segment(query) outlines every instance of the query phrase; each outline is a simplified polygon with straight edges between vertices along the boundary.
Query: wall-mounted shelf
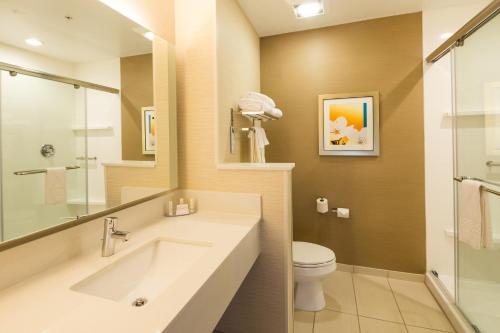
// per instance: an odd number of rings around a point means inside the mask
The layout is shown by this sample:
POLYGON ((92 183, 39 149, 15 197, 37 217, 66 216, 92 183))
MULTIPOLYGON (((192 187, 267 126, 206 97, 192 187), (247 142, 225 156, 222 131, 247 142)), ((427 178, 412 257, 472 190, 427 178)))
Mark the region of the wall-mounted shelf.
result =
MULTIPOLYGON (((68 199, 67 202, 68 205, 86 205, 86 200, 84 199, 68 199)), ((107 203, 103 200, 96 200, 90 199, 88 203, 91 206, 103 206, 107 203)))
POLYGON ((88 130, 89 131, 102 131, 113 130, 113 126, 109 125, 91 125, 86 128, 83 126, 73 126, 72 129, 75 132, 88 130))
MULTIPOLYGON (((455 115, 458 117, 472 117, 491 116, 500 116, 500 113, 488 112, 465 112, 467 113, 462 113, 455 115)), ((446 117, 453 117, 453 114, 449 113, 444 113, 443 116, 446 117)))
MULTIPOLYGON (((447 229, 445 229, 444 232, 446 236, 452 238, 456 237, 456 232, 451 228, 447 229)), ((500 233, 494 233, 493 236, 493 242, 496 243, 500 244, 500 233)))

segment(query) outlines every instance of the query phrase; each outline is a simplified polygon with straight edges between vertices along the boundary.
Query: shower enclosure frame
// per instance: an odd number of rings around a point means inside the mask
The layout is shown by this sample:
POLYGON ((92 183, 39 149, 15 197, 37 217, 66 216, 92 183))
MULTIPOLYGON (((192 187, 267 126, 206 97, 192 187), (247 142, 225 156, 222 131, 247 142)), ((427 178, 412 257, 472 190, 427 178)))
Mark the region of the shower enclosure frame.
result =
MULTIPOLYGON (((459 225, 458 204, 459 200, 458 193, 458 183, 469 175, 460 175, 459 165, 461 153, 458 148, 459 140, 458 108, 459 108, 457 76, 458 71, 457 56, 458 49, 464 46, 467 39, 500 14, 500 0, 495 0, 468 22, 452 36, 428 56, 425 60, 429 63, 434 63, 450 52, 451 66, 452 118, 452 129, 453 179, 454 237, 453 243, 454 249, 454 301, 446 298, 446 289, 440 280, 437 272, 432 272, 436 279, 428 275, 428 285, 455 325, 460 327, 460 332, 481 332, 480 328, 470 321, 474 321, 472 314, 468 313, 466 307, 470 307, 470 304, 464 304, 465 300, 461 302, 461 292, 467 291, 466 286, 462 286, 463 279, 467 279, 467 275, 462 276, 462 270, 467 271, 467 267, 461 268, 462 262, 460 260, 463 246, 459 240, 459 225)), ((484 183, 495 185, 500 185, 477 178, 473 178, 479 180, 484 183)), ((489 190, 487 192, 499 195, 499 191, 489 190)))

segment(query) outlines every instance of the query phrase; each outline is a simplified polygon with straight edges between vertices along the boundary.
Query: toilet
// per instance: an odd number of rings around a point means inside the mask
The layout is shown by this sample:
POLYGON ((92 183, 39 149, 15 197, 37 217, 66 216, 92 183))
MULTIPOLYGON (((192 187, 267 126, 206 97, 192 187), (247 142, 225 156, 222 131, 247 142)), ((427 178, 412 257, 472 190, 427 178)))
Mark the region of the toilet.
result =
POLYGON ((318 311, 323 310, 326 304, 321 281, 336 270, 336 260, 335 253, 331 250, 325 247, 316 244, 304 242, 293 242, 293 259, 295 286, 295 309, 306 311, 318 311))

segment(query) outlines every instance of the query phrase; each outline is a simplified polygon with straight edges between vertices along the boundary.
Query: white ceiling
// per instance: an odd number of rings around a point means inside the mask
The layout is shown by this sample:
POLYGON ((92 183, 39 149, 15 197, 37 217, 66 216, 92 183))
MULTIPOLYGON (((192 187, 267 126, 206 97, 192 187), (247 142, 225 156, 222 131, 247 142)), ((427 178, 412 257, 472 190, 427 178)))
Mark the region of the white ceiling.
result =
POLYGON ((150 53, 152 49, 152 43, 141 35, 146 29, 133 22, 97 0, 0 0, 0 43, 6 44, 72 63, 82 63, 112 58, 150 53), (45 43, 40 47, 34 47, 26 45, 25 38, 36 37, 45 43), (67 15, 72 16, 72 20, 65 19, 67 15))
POLYGON ((241 6, 252 23, 260 37, 299 31, 376 18, 403 14, 422 11, 422 0, 324 0, 325 4, 326 14, 322 16, 301 19, 297 19, 289 0, 238 0, 241 6))

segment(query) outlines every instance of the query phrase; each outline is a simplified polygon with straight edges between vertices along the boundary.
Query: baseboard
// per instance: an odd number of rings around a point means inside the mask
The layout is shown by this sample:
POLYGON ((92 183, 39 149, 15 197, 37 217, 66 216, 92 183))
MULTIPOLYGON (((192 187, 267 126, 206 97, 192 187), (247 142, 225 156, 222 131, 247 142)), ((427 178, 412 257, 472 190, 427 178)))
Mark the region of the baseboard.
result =
POLYGON ((419 282, 424 282, 425 277, 423 274, 419 274, 388 270, 376 268, 352 265, 337 263, 337 270, 340 271, 370 275, 379 276, 395 279, 405 280, 419 282))
POLYGON ((425 283, 428 288, 435 298, 443 310, 453 326, 457 333, 476 333, 476 332, 467 320, 462 313, 457 307, 448 292, 444 287, 439 279, 430 273, 427 273, 425 277, 425 283))

